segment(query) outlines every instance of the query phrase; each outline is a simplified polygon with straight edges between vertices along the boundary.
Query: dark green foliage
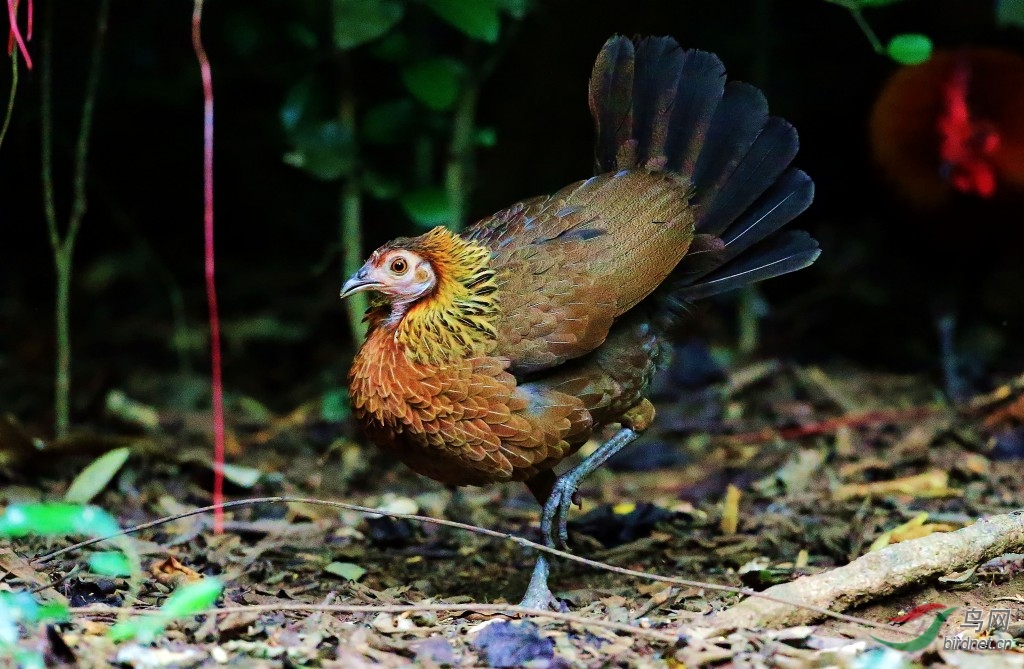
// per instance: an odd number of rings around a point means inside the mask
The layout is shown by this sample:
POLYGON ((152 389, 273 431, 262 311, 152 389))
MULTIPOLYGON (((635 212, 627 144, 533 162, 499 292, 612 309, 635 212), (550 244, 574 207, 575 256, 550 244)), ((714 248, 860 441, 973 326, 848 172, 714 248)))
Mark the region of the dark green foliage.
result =
POLYGON ((388 32, 404 15, 404 4, 399 0, 332 0, 334 12, 333 33, 333 41, 336 47, 343 50, 351 49, 378 38, 388 32))

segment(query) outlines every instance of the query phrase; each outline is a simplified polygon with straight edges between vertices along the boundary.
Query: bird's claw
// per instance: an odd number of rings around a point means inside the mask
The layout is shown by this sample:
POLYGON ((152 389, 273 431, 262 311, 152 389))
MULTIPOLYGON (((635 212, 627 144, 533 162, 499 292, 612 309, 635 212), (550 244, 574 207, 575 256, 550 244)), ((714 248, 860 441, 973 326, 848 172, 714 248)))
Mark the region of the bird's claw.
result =
POLYGON ((576 482, 561 477, 555 484, 545 505, 541 522, 541 528, 546 546, 568 550, 568 537, 567 526, 569 510, 573 504, 579 504, 579 497, 576 482), (553 526, 557 519, 557 533, 553 526))

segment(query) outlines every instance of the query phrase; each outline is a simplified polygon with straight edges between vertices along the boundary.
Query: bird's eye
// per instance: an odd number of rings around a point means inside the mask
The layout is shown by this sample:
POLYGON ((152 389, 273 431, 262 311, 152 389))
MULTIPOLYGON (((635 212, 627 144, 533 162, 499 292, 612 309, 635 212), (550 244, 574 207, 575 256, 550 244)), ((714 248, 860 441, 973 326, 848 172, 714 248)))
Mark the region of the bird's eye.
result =
POLYGON ((393 260, 390 266, 392 272, 397 275, 401 275, 405 273, 408 268, 408 264, 404 258, 399 257, 393 260))

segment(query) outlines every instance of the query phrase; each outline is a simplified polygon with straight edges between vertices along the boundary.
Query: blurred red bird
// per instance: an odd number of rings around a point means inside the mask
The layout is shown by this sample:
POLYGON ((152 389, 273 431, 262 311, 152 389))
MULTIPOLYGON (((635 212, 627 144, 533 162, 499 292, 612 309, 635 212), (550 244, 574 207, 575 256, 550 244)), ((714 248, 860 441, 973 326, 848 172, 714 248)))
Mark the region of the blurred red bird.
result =
MULTIPOLYGON (((871 151, 897 199, 909 207, 905 212, 896 211, 901 219, 915 219, 916 226, 901 225, 891 232, 893 243, 914 250, 915 275, 922 283, 911 290, 928 293, 936 310, 946 391, 955 400, 965 399, 970 390, 954 346, 956 311, 968 304, 976 310, 987 281, 989 292, 1005 293, 1004 267, 1021 267, 1023 229, 1020 213, 1024 203, 1024 57, 1010 50, 988 47, 937 50, 927 62, 898 69, 886 83, 874 105, 870 120, 871 151), (987 229, 1000 243, 989 243, 973 230, 987 229), (950 243, 958 238, 972 243, 950 243)), ((1020 312, 1012 301, 987 319, 999 325, 1020 312)))
POLYGON ((1024 56, 1008 51, 994 48, 965 48, 955 50, 938 50, 923 64, 900 68, 887 82, 873 108, 870 124, 871 144, 877 162, 900 196, 918 208, 935 209, 947 204, 957 195, 988 199, 1004 195, 1024 193, 1024 56))

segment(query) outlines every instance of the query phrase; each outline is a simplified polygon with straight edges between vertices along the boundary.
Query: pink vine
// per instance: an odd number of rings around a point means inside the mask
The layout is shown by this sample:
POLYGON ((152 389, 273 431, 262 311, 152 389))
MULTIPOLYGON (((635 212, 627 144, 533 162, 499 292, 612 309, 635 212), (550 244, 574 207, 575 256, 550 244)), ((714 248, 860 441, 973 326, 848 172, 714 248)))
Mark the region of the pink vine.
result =
POLYGON ((215 443, 213 501, 215 507, 214 530, 217 535, 223 532, 223 492, 225 445, 225 429, 223 403, 223 388, 219 317, 215 278, 213 187, 213 126, 214 116, 212 78, 209 60, 201 41, 201 23, 203 0, 195 0, 192 21, 192 43, 201 71, 204 99, 204 128, 203 139, 205 278, 209 315, 212 371, 212 400, 214 439, 215 443))
POLYGON ((7 50, 8 56, 12 55, 14 46, 16 44, 25 61, 27 69, 32 70, 32 61, 26 45, 27 41, 31 40, 33 28, 33 0, 28 0, 27 5, 27 28, 24 40, 17 23, 17 11, 19 0, 7 0, 9 24, 10 24, 7 50))

